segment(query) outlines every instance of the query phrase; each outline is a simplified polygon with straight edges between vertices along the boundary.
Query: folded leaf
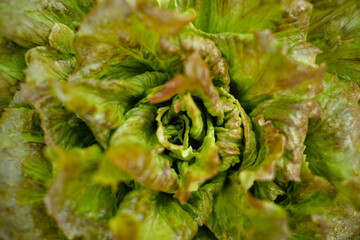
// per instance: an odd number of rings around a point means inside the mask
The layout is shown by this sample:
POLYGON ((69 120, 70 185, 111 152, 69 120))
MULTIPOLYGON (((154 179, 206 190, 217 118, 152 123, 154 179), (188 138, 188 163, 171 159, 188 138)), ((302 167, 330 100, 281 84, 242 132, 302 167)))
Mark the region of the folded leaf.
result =
POLYGON ((64 105, 70 110, 74 112, 88 124, 98 142, 106 149, 108 141, 110 136, 111 130, 118 128, 124 121, 124 114, 145 94, 148 89, 156 86, 164 82, 167 78, 166 74, 155 72, 148 72, 126 80, 118 80, 104 81, 92 79, 72 81, 68 83, 58 84, 54 86, 54 90, 57 96, 64 105))
POLYGON ((305 147, 304 143, 308 128, 308 124, 309 118, 322 117, 321 109, 315 99, 316 95, 323 90, 321 79, 322 76, 314 76, 292 89, 280 94, 275 94, 272 99, 266 100, 259 104, 252 112, 249 116, 263 116, 265 120, 270 120, 280 131, 286 138, 285 152, 281 161, 277 164, 278 172, 278 180, 284 183, 288 180, 300 181, 301 161, 305 147))
POLYGON ((148 101, 152 104, 154 104, 166 101, 170 99, 177 94, 181 93, 190 92, 195 96, 201 98, 209 113, 214 116, 222 116, 222 110, 220 106, 219 98, 219 94, 212 82, 209 69, 205 62, 202 60, 201 55, 197 52, 195 52, 189 56, 184 65, 185 74, 178 74, 171 80, 162 86, 158 93, 157 93, 148 101))
POLYGON ((101 165, 96 177, 101 182, 113 184, 125 180, 132 179, 151 189, 170 192, 175 190, 177 186, 177 176, 175 172, 171 167, 171 163, 167 157, 161 153, 161 147, 156 138, 155 132, 152 128, 155 118, 155 110, 154 106, 142 105, 131 110, 126 114, 126 119, 124 123, 113 135, 109 147, 102 158, 101 165), (108 176, 110 168, 106 168, 110 163, 117 171, 108 176))
POLYGON ((221 165, 219 171, 224 171, 233 166, 241 161, 241 154, 242 156, 242 164, 243 166, 248 164, 255 160, 256 150, 256 143, 255 134, 252 129, 251 120, 238 101, 230 94, 223 89, 219 89, 220 95, 222 99, 221 101, 223 105, 222 108, 224 112, 224 122, 215 127, 216 139, 216 143, 222 164, 221 165))
POLYGON ((180 183, 179 188, 175 196, 183 205, 190 196, 190 193, 198 190, 199 184, 213 177, 217 174, 220 165, 220 161, 215 141, 215 131, 211 121, 207 120, 207 132, 202 144, 195 156, 195 163, 183 162, 178 162, 178 166, 180 174, 180 183))

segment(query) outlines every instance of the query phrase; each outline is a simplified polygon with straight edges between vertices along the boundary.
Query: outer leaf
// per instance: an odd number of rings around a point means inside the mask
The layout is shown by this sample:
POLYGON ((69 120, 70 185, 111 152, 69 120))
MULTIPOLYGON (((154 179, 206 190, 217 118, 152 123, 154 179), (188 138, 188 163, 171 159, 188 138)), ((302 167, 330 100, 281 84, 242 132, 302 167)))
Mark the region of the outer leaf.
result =
MULTIPOLYGON (((28 66, 26 70, 26 84, 22 85, 22 95, 24 99, 32 103, 40 114, 46 142, 49 146, 53 146, 58 145, 65 148, 70 148, 76 146, 86 146, 94 141, 91 133, 83 121, 78 118, 72 113, 65 109, 52 92, 51 87, 54 83, 67 80, 69 74, 73 69, 73 59, 66 55, 59 54, 52 49, 45 47, 37 47, 30 50, 26 55, 26 59, 28 66)), ((58 43, 57 46, 61 46, 62 41, 66 42, 67 38, 57 39, 58 43)))
POLYGON ((271 202, 262 201, 254 199, 244 188, 238 181, 234 175, 230 181, 225 184, 222 190, 215 198, 213 210, 207 223, 208 228, 213 232, 218 239, 287 239, 289 236, 289 231, 287 228, 286 219, 286 215, 283 209, 271 202))
POLYGON ((226 173, 221 173, 216 176, 201 186, 199 188, 196 192, 193 192, 188 200, 182 207, 194 220, 199 227, 206 223, 213 209, 214 196, 220 192, 226 179, 226 173))
POLYGON ((230 74, 233 80, 231 87, 235 97, 247 108, 256 106, 260 102, 273 94, 287 89, 291 89, 303 82, 310 79, 321 79, 324 69, 300 65, 286 55, 284 46, 273 39, 272 35, 267 31, 251 35, 209 35, 215 42, 230 64, 230 74))
POLYGON ((271 99, 262 102, 255 108, 251 114, 251 116, 264 116, 265 120, 270 120, 280 131, 286 138, 285 153, 278 165, 278 180, 283 183, 289 180, 300 181, 301 161, 305 147, 304 143, 308 128, 308 122, 310 117, 321 117, 321 110, 315 99, 316 95, 322 90, 323 86, 322 87, 321 77, 313 79, 312 78, 300 84, 292 90, 287 91, 282 94, 277 94, 271 99))
POLYGON ((80 236, 86 239, 114 239, 107 227, 107 220, 114 215, 116 204, 116 198, 110 187, 99 186, 90 180, 96 168, 97 162, 101 154, 101 149, 95 145, 85 149, 73 149, 67 152, 59 148, 48 149, 47 154, 53 163, 54 167, 53 171, 56 175, 56 179, 52 184, 45 200, 47 211, 56 219, 59 226, 68 238, 73 239, 80 236))
POLYGON ((355 211, 349 204, 338 197, 335 189, 324 179, 314 176, 308 168, 307 164, 303 164, 301 176, 302 181, 298 183, 294 183, 288 192, 288 197, 279 204, 285 206, 290 215, 290 227, 293 231, 292 235, 292 239, 320 239, 329 238, 342 239, 353 238, 360 234, 360 229, 359 225, 360 219, 360 214, 355 211))
POLYGON ((360 2, 353 0, 338 1, 332 0, 314 0, 314 10, 311 19, 310 29, 308 38, 312 43, 323 51, 323 54, 320 54, 317 59, 318 63, 326 62, 327 66, 327 70, 330 74, 334 71, 337 72, 340 80, 347 81, 353 81, 360 84, 360 62, 359 58, 360 54, 360 2))
POLYGON ((66 239, 58 229, 54 220, 48 216, 42 201, 47 189, 45 184, 51 177, 51 164, 44 157, 42 153, 43 145, 41 138, 41 130, 39 126, 40 122, 37 115, 34 110, 24 108, 20 108, 6 109, 0 121, 0 217, 0 238, 17 240, 28 239, 66 239))
POLYGON ((360 171, 360 141, 359 137, 360 123, 360 108, 358 104, 360 95, 359 87, 353 82, 343 83, 338 80, 336 74, 331 75, 329 73, 324 80, 325 91, 318 95, 317 99, 324 113, 323 119, 311 120, 309 126, 309 131, 305 143, 307 147, 306 152, 307 160, 310 164, 310 169, 316 174, 325 178, 330 182, 359 209, 360 189, 359 191, 360 171))
POLYGON ((259 0, 249 2, 245 0, 235 1, 237 0, 225 1, 206 1, 202 0, 198 1, 190 0, 179 1, 171 0, 161 0, 159 5, 169 8, 176 8, 179 12, 189 8, 195 8, 198 14, 198 16, 194 23, 196 27, 203 31, 210 33, 230 32, 237 33, 247 33, 254 30, 274 29, 276 25, 281 19, 284 11, 280 0, 267 0, 263 1, 259 0))
POLYGON ((48 41, 48 37, 52 28, 55 23, 63 23, 73 30, 79 25, 81 18, 90 8, 94 4, 95 0, 77 0, 51 1, 42 0, 38 1, 18 0, 5 0, 0 3, 0 33, 4 35, 4 36, 22 46, 29 47, 40 45, 45 45, 48 41))
POLYGON ((145 93, 148 89, 156 86, 164 82, 168 78, 165 74, 154 72, 150 73, 148 72, 126 80, 122 80, 102 81, 93 79, 78 81, 74 81, 64 84, 55 85, 54 89, 58 97, 66 107, 80 116, 87 123, 94 134, 98 142, 106 149, 107 144, 111 130, 115 129, 123 123, 124 119, 124 115, 145 93))
POLYGON ((312 8, 311 4, 305 0, 294 0, 290 1, 283 1, 283 5, 286 12, 285 17, 282 18, 275 30, 275 38, 288 43, 290 48, 291 49, 298 44, 306 42, 306 37, 308 32, 310 20, 310 15, 312 8))
POLYGON ((3 111, 8 105, 12 98, 14 94, 19 88, 19 81, 23 81, 24 79, 23 69, 25 68, 25 63, 24 59, 25 49, 10 41, 3 37, 0 37, 0 116, 3 111))
POLYGON ((189 240, 196 234, 197 226, 193 219, 182 209, 180 204, 170 196, 162 193, 152 192, 148 190, 141 189, 139 190, 135 190, 129 193, 121 204, 116 216, 110 222, 110 227, 114 233, 117 239, 127 240, 150 239, 163 239, 165 240, 169 239, 189 240))
POLYGON ((95 76, 102 77, 108 70, 113 68, 130 67, 130 68, 142 66, 143 69, 169 71, 169 67, 174 60, 178 63, 178 56, 164 58, 157 55, 157 51, 160 50, 160 38, 163 36, 169 36, 179 33, 184 26, 191 21, 192 17, 182 17, 175 13, 153 6, 146 1, 129 1, 123 0, 117 1, 114 0, 110 1, 101 1, 93 11, 85 18, 83 23, 75 38, 75 46, 77 54, 77 75, 83 75, 89 77, 95 76))

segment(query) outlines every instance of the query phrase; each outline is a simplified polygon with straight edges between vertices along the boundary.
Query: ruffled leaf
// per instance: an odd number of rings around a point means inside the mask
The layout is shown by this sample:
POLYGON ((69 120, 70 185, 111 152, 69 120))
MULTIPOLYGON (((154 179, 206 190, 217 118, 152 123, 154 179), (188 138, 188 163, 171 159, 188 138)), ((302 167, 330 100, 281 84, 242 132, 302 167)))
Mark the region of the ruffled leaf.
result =
POLYGON ((160 191, 174 191, 177 186, 177 174, 171 169, 169 160, 165 155, 161 154, 161 146, 158 144, 153 126, 155 118, 155 108, 151 106, 143 105, 131 109, 126 115, 126 119, 123 125, 117 129, 112 137, 110 145, 102 159, 101 165, 96 177, 101 182, 113 184, 124 180, 133 179, 145 186, 152 189, 160 191), (117 171, 108 176, 109 172, 106 167, 110 163, 117 171))
POLYGON ((51 148, 47 149, 47 155, 53 164, 53 172, 56 177, 47 194, 45 200, 47 211, 56 219, 59 226, 68 238, 73 239, 76 237, 82 237, 85 239, 113 239, 113 236, 108 229, 107 220, 114 215, 116 206, 116 196, 110 187, 105 187, 94 183, 91 179, 96 169, 101 152, 101 149, 96 145, 83 149, 75 148, 67 152, 59 148, 51 148))
POLYGON ((187 201, 190 196, 191 192, 197 191, 200 184, 209 179, 213 177, 217 174, 220 164, 220 159, 218 154, 218 150, 215 143, 215 131, 211 121, 207 120, 207 132, 202 144, 195 156, 195 163, 183 162, 178 163, 178 166, 180 174, 180 183, 179 188, 175 196, 183 204, 187 201))
POLYGON ((308 40, 324 52, 318 56, 317 63, 325 62, 327 65, 327 71, 330 73, 337 71, 340 80, 347 81, 353 81, 360 85, 360 62, 359 58, 360 54, 360 3, 355 0, 336 1, 332 0, 314 0, 314 10, 312 14, 308 40))
POLYGON ((179 62, 177 56, 172 57, 159 55, 157 53, 160 49, 160 38, 179 33, 183 27, 191 21, 192 17, 183 17, 176 13, 165 10, 154 6, 146 1, 134 1, 131 3, 125 0, 117 1, 112 1, 101 1, 91 13, 86 16, 75 38, 75 47, 77 55, 77 76, 82 75, 88 77, 96 77, 101 78, 110 70, 125 67, 133 68, 152 69, 158 71, 169 71, 177 66, 170 67, 173 61, 179 62))
POLYGON ((254 199, 244 188, 235 175, 226 183, 221 191, 215 198, 212 212, 209 219, 206 224, 218 239, 288 239, 290 233, 287 227, 286 212, 280 207, 271 202, 263 201, 254 199))
POLYGON ((302 169, 301 177, 302 181, 297 183, 293 183, 286 196, 280 203, 280 204, 286 208, 289 213, 289 224, 292 231, 292 239, 317 239, 332 238, 339 239, 353 238, 360 234, 360 229, 359 225, 360 219, 360 214, 355 211, 349 204, 337 196, 336 190, 332 187, 330 183, 320 177, 314 176, 308 168, 308 164, 304 162, 302 169))
POLYGON ((324 84, 325 88, 324 92, 318 95, 317 99, 323 111, 323 118, 311 120, 309 125, 309 129, 305 144, 307 147, 305 152, 311 169, 315 174, 323 177, 332 183, 345 197, 351 201, 358 210, 360 206, 359 204, 360 194, 359 186, 360 176, 360 143, 359 134, 360 124, 360 108, 358 104, 360 95, 359 87, 353 82, 345 83, 338 81, 336 74, 331 75, 329 73, 324 80, 324 84))
MULTIPOLYGON (((74 66, 73 58, 66 55, 57 55, 56 51, 47 47, 36 47, 27 52, 26 57, 26 61, 28 66, 26 70, 26 84, 22 84, 21 93, 23 98, 33 104, 36 109, 39 113, 42 121, 42 127, 44 131, 45 142, 50 146, 60 146, 68 149, 75 146, 87 146, 94 141, 93 136, 88 128, 83 121, 63 107, 62 103, 53 95, 52 88, 53 84, 67 80, 68 74, 72 72, 74 66)), ((62 42, 66 42, 67 38, 57 40, 60 47, 62 42)))
POLYGON ((192 0, 188 1, 160 0, 160 6, 172 9, 176 9, 179 11, 184 11, 189 8, 193 8, 197 11, 198 15, 197 19, 194 21, 194 25, 201 30, 210 33, 232 32, 233 33, 247 33, 251 31, 257 31, 267 29, 274 29, 282 17, 284 12, 282 4, 282 1, 276 0, 268 0, 264 1, 258 0, 250 2, 243 0, 219 1, 196 1, 192 0))
POLYGON ((16 0, 5 0, 0 3, 0 33, 9 39, 24 47, 32 47, 38 45, 44 45, 48 42, 48 38, 52 28, 55 23, 61 23, 67 25, 70 29, 74 30, 79 26, 82 16, 91 8, 95 1, 93 0, 79 0, 51 1, 42 0, 38 1, 16 0))
POLYGON ((5 38, 0 36, 0 116, 3 111, 8 105, 16 91, 19 89, 19 82, 24 81, 24 77, 23 70, 26 66, 25 64, 24 55, 26 50, 25 49, 10 41, 5 38))
POLYGON ((135 190, 126 195, 124 201, 122 202, 116 215, 109 223, 110 227, 117 239, 130 240, 147 239, 149 240, 154 239, 174 239, 191 240, 196 233, 198 227, 192 217, 183 209, 179 203, 170 196, 166 194, 154 192, 144 189, 138 189, 140 190, 135 190))
POLYGON ((118 80, 104 81, 92 79, 73 81, 66 83, 56 85, 54 90, 57 96, 64 105, 70 110, 74 112, 86 122, 94 134, 98 142, 106 149, 108 141, 110 136, 111 130, 118 128, 124 121, 124 115, 144 95, 148 89, 161 84, 167 79, 167 75, 156 72, 148 72, 132 78, 124 80, 118 80))
POLYGON ((222 116, 222 111, 219 100, 219 94, 212 81, 209 69, 205 62, 202 60, 201 55, 197 52, 195 52, 189 56, 184 65, 184 74, 179 74, 165 84, 150 98, 149 103, 154 104, 166 101, 170 99, 174 96, 181 93, 191 92, 192 95, 197 96, 202 100, 208 111, 211 115, 216 116, 222 116))
POLYGON ((300 181, 301 161, 305 147, 304 143, 308 128, 308 124, 309 118, 321 117, 322 115, 321 110, 315 99, 316 96, 323 88, 320 76, 315 78, 312 78, 300 84, 293 89, 289 90, 282 94, 275 94, 273 98, 262 102, 253 110, 250 116, 263 116, 266 120, 270 120, 286 138, 285 152, 281 161, 277 164, 278 172, 278 180, 281 182, 285 182, 288 180, 300 181))
POLYGON ((1 224, 0 225, 1 237, 5 239, 57 239, 55 240, 65 239, 64 235, 58 229, 55 221, 47 215, 45 207, 42 201, 47 189, 46 182, 52 178, 51 169, 51 163, 45 159, 42 152, 44 145, 41 141, 42 133, 39 125, 40 121, 35 111, 22 107, 17 108, 9 108, 5 110, 0 122, 0 207, 1 224))

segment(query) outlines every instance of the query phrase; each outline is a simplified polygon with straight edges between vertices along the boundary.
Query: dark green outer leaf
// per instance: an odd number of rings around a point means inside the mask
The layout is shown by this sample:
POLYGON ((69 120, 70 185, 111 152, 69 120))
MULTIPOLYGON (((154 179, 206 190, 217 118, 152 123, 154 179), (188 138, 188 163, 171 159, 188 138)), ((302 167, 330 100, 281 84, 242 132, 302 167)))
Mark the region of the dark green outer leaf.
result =
POLYGON ((52 28, 55 23, 63 23, 73 30, 78 26, 83 15, 91 8, 95 1, 93 0, 73 0, 53 1, 42 0, 38 1, 20 0, 3 0, 0 4, 0 33, 20 45, 26 47, 31 47, 39 45, 45 45, 48 41, 48 37, 52 28))
POLYGON ((176 239, 181 240, 190 240, 196 234, 197 226, 192 218, 181 206, 177 201, 170 196, 162 193, 152 192, 143 188, 129 193, 121 204, 115 218, 110 221, 110 227, 118 240, 155 240, 159 239, 168 240, 176 239))
POLYGON ((99 185, 92 181, 92 177, 96 169, 101 152, 100 146, 94 145, 84 149, 74 148, 67 152, 59 148, 47 148, 47 157, 53 162, 53 171, 55 178, 45 198, 45 202, 47 210, 56 220, 59 226, 68 238, 73 239, 76 237, 82 237, 86 240, 92 240, 101 239, 108 240, 113 239, 113 234, 108 230, 107 222, 114 214, 116 207, 116 198, 115 194, 110 187, 103 186, 99 185))
POLYGON ((34 110, 19 107, 6 109, 0 121, 0 217, 0 238, 17 240, 28 239, 57 239, 55 240, 65 239, 64 235, 59 231, 54 220, 48 216, 42 201, 47 189, 45 184, 51 177, 51 164, 44 157, 42 153, 44 145, 41 140, 41 130, 39 126, 40 121, 34 110))
POLYGON ((307 159, 310 165, 310 168, 315 174, 323 177, 332 183, 336 189, 352 202, 358 210, 360 207, 360 189, 359 189, 360 175, 360 108, 358 104, 360 97, 360 91, 357 85, 353 82, 346 83, 340 82, 335 74, 328 74, 324 80, 325 91, 317 96, 317 100, 322 108, 324 114, 323 119, 315 119, 310 121, 308 134, 305 142, 307 159))
POLYGON ((25 64, 24 56, 26 49, 25 49, 10 41, 5 38, 0 36, 0 116, 3 111, 8 105, 12 98, 14 94, 19 88, 19 82, 24 80, 24 76, 23 72, 22 72, 26 65, 25 64))
POLYGON ((360 85, 360 57, 360 2, 355 0, 345 0, 341 1, 329 0, 313 0, 314 7, 313 14, 312 14, 308 40, 320 49, 323 53, 317 57, 317 63, 325 62, 327 65, 327 71, 330 73, 337 71, 340 80, 345 81, 353 81, 360 85))
POLYGON ((286 214, 282 208, 271 202, 262 201, 254 199, 237 180, 234 175, 229 181, 225 183, 223 188, 221 191, 215 198, 212 212, 209 219, 206 224, 218 239, 288 239, 289 233, 287 226, 286 214))
MULTIPOLYGON (((68 149, 75 146, 87 146, 94 141, 93 137, 90 131, 83 121, 67 110, 62 104, 54 95, 51 89, 54 83, 67 80, 69 74, 73 69, 73 58, 67 55, 63 55, 48 47, 37 47, 28 51, 26 55, 27 66, 26 73, 26 83, 21 86, 21 94, 23 98, 33 104, 40 115, 46 144, 50 146, 60 146, 68 149)), ((67 38, 62 38, 57 40, 57 46, 62 46, 61 42, 66 42, 67 38)))

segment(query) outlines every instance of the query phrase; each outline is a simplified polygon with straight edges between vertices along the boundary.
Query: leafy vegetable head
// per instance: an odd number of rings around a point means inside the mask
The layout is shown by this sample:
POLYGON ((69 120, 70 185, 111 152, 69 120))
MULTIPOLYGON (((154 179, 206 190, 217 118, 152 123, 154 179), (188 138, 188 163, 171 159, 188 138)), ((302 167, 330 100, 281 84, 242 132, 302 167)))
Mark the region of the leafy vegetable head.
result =
POLYGON ((357 1, 253 0, 222 1, 164 0, 153 1, 141 0, 65 0, 51 1, 5 0, 0 3, 0 171, 0 239, 90 239, 297 239, 354 238, 360 234, 360 188, 360 115, 357 66, 359 57, 359 14, 357 1))

